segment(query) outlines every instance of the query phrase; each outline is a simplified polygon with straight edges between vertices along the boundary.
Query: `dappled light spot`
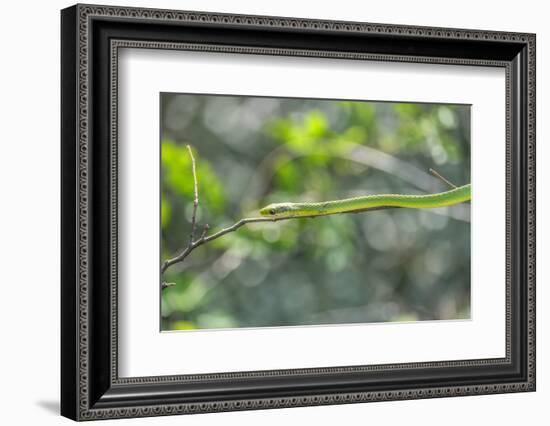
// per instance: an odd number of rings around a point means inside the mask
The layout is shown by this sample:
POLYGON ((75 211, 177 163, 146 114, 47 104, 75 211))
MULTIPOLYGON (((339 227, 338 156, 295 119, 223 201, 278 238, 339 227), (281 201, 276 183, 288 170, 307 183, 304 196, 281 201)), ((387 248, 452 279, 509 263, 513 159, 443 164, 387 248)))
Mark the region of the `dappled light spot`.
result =
POLYGON ((375 249, 381 251, 387 251, 396 247, 398 240, 398 233, 397 228, 393 219, 389 214, 382 211, 380 211, 370 215, 366 215, 363 219, 363 232, 370 246, 375 249))
POLYGON ((432 230, 442 230, 448 225, 449 221, 448 217, 443 215, 434 214, 433 212, 425 211, 419 211, 420 224, 426 228, 432 230))

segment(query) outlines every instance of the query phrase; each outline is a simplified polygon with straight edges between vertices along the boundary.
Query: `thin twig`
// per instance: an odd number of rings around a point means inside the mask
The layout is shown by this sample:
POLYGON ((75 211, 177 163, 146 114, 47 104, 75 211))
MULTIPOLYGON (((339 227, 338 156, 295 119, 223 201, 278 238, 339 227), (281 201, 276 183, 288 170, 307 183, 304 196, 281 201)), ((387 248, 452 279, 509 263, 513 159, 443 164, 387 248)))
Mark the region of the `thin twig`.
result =
POLYGON ((453 188, 457 188, 457 186, 455 185, 440 174, 435 170, 431 168, 429 170, 432 174, 440 179, 447 184, 453 188))
POLYGON ((192 172, 194 184, 194 194, 193 209, 191 225, 190 240, 190 244, 192 244, 194 240, 194 237, 196 225, 196 216, 199 202, 198 193, 198 184, 196 172, 196 166, 195 159, 192 152, 190 145, 186 145, 191 159, 192 165, 192 172))
POLYGON ((164 290, 166 288, 171 287, 176 285, 176 283, 172 282, 171 283, 163 282, 162 282, 162 290, 164 290))
MULTIPOLYGON (((190 145, 186 145, 188 150, 192 165, 192 173, 194 185, 194 193, 193 208, 191 222, 191 228, 188 246, 186 248, 179 256, 170 260, 173 261, 181 256, 181 260, 177 260, 171 264, 169 261, 164 262, 161 268, 161 274, 163 274, 170 265, 182 260, 197 246, 201 244, 204 239, 209 228, 208 223, 204 227, 201 236, 196 242, 195 239, 195 234, 197 222, 196 221, 198 207, 199 203, 198 186, 198 181, 196 171, 196 162, 190 145)), ((161 282, 161 289, 163 290, 176 284, 174 283, 161 282)))

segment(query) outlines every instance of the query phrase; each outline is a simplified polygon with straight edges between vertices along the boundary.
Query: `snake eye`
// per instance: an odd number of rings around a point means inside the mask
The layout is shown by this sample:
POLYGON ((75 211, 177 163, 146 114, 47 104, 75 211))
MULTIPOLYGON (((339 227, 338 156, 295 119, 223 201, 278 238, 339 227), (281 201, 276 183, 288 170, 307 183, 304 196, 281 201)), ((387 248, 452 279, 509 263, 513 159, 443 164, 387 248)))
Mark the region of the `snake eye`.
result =
POLYGON ((270 209, 269 212, 270 215, 275 215, 276 211, 275 213, 275 209, 270 209))

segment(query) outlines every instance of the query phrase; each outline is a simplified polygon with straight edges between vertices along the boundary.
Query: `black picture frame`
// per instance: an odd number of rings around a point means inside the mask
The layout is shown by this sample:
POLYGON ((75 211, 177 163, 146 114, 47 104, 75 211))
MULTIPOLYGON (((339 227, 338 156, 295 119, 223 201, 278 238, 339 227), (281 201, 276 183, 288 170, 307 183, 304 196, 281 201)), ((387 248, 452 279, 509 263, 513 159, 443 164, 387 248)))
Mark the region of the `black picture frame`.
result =
POLYGON ((61 146, 62 178, 61 387, 61 414, 75 420, 132 417, 361 402, 485 394, 535 390, 535 34, 331 21, 88 5, 76 5, 61 11, 62 91, 61 146), (506 215, 506 358, 419 363, 354 366, 181 376, 119 378, 117 371, 117 219, 116 215, 117 177, 116 124, 117 48, 123 46, 165 49, 185 48, 271 55, 289 55, 412 62, 494 66, 506 69, 506 185, 507 210, 506 215))

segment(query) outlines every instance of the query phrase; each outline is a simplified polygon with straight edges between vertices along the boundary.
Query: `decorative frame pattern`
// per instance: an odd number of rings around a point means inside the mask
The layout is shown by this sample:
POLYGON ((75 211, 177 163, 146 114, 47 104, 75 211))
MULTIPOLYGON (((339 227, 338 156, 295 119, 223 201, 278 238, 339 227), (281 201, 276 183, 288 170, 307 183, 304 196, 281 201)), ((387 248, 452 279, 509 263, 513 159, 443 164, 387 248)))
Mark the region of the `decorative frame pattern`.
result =
POLYGON ((176 414, 453 396, 524 391, 534 391, 535 384, 535 38, 533 34, 345 22, 82 5, 77 5, 62 12, 62 42, 64 86, 62 94, 63 108, 62 151, 63 177, 71 180, 62 184, 63 215, 71 221, 63 221, 62 242, 62 415, 78 420, 176 414), (247 54, 312 56, 330 58, 493 66, 506 68, 506 147, 506 192, 507 196, 506 231, 506 358, 498 359, 287 370, 183 376, 118 378, 117 369, 117 134, 117 91, 118 49, 124 47, 210 51, 247 54), (485 381, 464 385, 440 382, 435 386, 420 387, 398 386, 394 389, 358 388, 352 391, 322 392, 322 386, 315 392, 275 392, 269 397, 254 397, 253 389, 262 380, 314 376, 322 381, 333 375, 349 375, 354 381, 364 373, 409 371, 483 368, 491 365, 517 372, 514 380, 485 381), (382 41, 370 52, 270 46, 223 45, 210 42, 193 42, 170 39, 172 33, 160 35, 158 41, 135 39, 116 26, 129 22, 138 23, 152 31, 168 24, 192 28, 251 29, 257 31, 273 30, 295 36, 309 32, 330 35, 369 36, 382 41), (245 393, 206 399, 182 397, 170 399, 163 394, 162 387, 202 384, 218 389, 231 379, 249 379, 253 386, 245 393), (478 46, 480 51, 463 57, 428 54, 408 55, 384 51, 384 40, 401 40, 411 45, 423 43, 435 52, 431 42, 447 42, 461 52, 461 45, 478 46), (99 243, 109 252, 108 274, 98 270, 95 254, 99 243), (108 170, 108 183, 97 179, 97 158, 108 158, 102 170, 108 170), (108 134, 109 147, 97 147, 94 141, 100 133, 108 134), (95 234, 103 225, 109 228, 108 238, 95 234), (102 28, 93 26, 106 23, 110 37, 102 38, 102 28), (105 311, 92 310, 92 302, 110 307, 105 311), (137 387, 152 396, 141 398, 134 393, 137 387), (519 256, 519 268, 511 259, 519 256), (115 37, 115 33, 124 33, 124 39, 115 37), (99 125, 100 117, 110 123, 99 125), (110 279, 99 282, 99 275, 110 279), (497 50, 492 57, 487 49, 497 50), (100 49, 106 56, 97 56, 100 49))

